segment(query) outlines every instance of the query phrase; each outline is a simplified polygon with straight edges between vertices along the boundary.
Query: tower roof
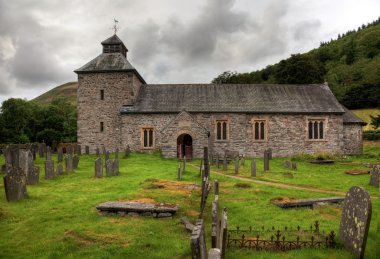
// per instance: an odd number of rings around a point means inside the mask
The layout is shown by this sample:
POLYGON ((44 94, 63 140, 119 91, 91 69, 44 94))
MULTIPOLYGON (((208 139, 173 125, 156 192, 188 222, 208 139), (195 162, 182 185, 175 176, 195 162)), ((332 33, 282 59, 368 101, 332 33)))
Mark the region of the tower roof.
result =
POLYGON ((116 45, 121 44, 128 52, 128 50, 124 44, 119 37, 115 34, 114 35, 103 41, 100 43, 104 46, 105 45, 116 45))

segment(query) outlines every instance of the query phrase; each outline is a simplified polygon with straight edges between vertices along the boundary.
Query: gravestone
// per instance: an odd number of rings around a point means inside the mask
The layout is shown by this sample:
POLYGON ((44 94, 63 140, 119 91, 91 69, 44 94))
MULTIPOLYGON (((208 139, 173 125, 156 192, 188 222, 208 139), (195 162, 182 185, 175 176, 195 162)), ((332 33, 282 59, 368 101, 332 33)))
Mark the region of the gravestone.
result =
POLYGON ((118 159, 119 157, 119 150, 120 149, 116 148, 115 153, 115 159, 118 159))
POLYGON ((267 171, 269 171, 269 152, 270 151, 266 150, 264 152, 264 172, 267 171))
POLYGON ((243 166, 245 166, 245 161, 244 156, 241 160, 241 166, 245 167, 243 166))
POLYGON ((104 145, 103 144, 102 149, 103 155, 106 155, 106 149, 104 145))
POLYGON ((77 144, 76 147, 76 152, 79 157, 81 154, 81 145, 77 144))
POLYGON ((178 167, 177 176, 177 180, 180 180, 178 181, 182 180, 182 175, 181 164, 179 164, 178 167))
POLYGON ((66 153, 71 155, 72 157, 73 155, 73 149, 72 145, 68 145, 66 148, 66 153))
POLYGON ((130 153, 130 149, 129 145, 126 145, 124 156, 126 159, 128 157, 130 153))
POLYGON ((191 234, 190 242, 191 246, 192 256, 193 259, 207 259, 206 240, 205 238, 204 223, 203 219, 198 219, 191 234))
POLYGON ((119 161, 118 159, 114 159, 113 164, 113 175, 117 176, 118 174, 119 176, 119 161))
POLYGON ((48 145, 46 148, 46 160, 51 160, 52 156, 51 155, 51 149, 48 145))
POLYGON ((36 152, 37 148, 35 144, 32 144, 31 149, 32 154, 33 156, 33 160, 36 160, 36 152))
POLYGON ((346 195, 345 199, 344 204, 340 226, 339 236, 345 247, 347 249, 354 255, 358 258, 364 258, 365 249, 367 240, 371 217, 372 211, 372 206, 370 196, 367 191, 360 187, 352 186, 346 195))
POLYGON ((214 195, 217 196, 219 195, 219 183, 217 179, 215 179, 214 182, 214 195))
POLYGON ((184 156, 183 159, 183 168, 182 172, 184 173, 186 169, 186 156, 184 156))
POLYGON ((40 167, 36 166, 34 166, 32 171, 28 173, 27 180, 27 184, 32 185, 34 185, 39 183, 40 167))
POLYGON ((203 159, 201 159, 200 168, 199 176, 203 175, 202 174, 202 170, 204 170, 203 165, 203 159))
POLYGON ((89 150, 89 146, 86 145, 85 148, 85 154, 88 155, 89 155, 90 151, 89 150))
POLYGON ((239 160, 237 157, 235 160, 235 174, 238 174, 239 170, 239 160))
POLYGON ((373 167, 370 173, 370 180, 369 184, 378 188, 379 188, 379 173, 380 175, 379 168, 377 167, 373 167))
POLYGON ((223 159, 223 171, 227 171, 227 160, 226 155, 223 159))
POLYGON ((209 164, 209 158, 208 147, 204 147, 204 158, 203 156, 204 166, 205 176, 208 177, 210 172, 209 169, 210 171, 209 164))
POLYGON ((98 146, 96 149, 96 155, 99 156, 100 156, 100 151, 98 146))
POLYGON ((30 169, 31 171, 34 166, 34 163, 32 159, 32 164, 30 168, 29 163, 29 153, 32 158, 32 155, 30 151, 26 150, 19 150, 19 166, 27 177, 29 169, 30 169))
POLYGON ((43 143, 39 143, 38 146, 38 153, 40 158, 44 157, 44 152, 43 143))
POLYGON ((103 171, 102 160, 99 156, 95 161, 95 177, 100 178, 103 176, 103 171))
POLYGON ((52 143, 52 152, 56 152, 57 151, 57 147, 58 145, 56 140, 53 140, 52 143))
POLYGON ((272 160, 272 149, 270 148, 266 151, 268 151, 268 159, 271 160, 272 160))
POLYGON ((107 162, 109 159, 110 155, 109 151, 106 151, 105 156, 105 161, 107 162))
POLYGON ((4 183, 4 187, 7 201, 9 202, 13 201, 17 201, 27 197, 26 180, 26 176, 21 168, 12 167, 8 167, 6 174, 3 177, 4 183))
POLYGON ((71 154, 67 154, 67 156, 65 158, 65 164, 66 166, 65 171, 68 173, 73 173, 73 158, 71 154))
POLYGON ((254 159, 252 159, 251 164, 251 177, 256 177, 256 161, 255 163, 254 159))
POLYGON ((58 147, 57 159, 58 163, 64 162, 63 161, 63 151, 61 147, 59 149, 58 147))
POLYGON ((60 176, 61 175, 63 174, 63 167, 62 163, 58 163, 57 166, 56 171, 56 175, 60 176))
POLYGON ((297 163, 296 162, 292 162, 291 164, 291 168, 294 170, 297 170, 297 163))
POLYGON ((109 177, 113 176, 113 165, 111 160, 106 160, 106 176, 109 177))
POLYGON ((76 155, 74 155, 73 158, 73 168, 74 170, 78 168, 79 163, 80 159, 80 156, 76 155))
POLYGON ((216 166, 219 170, 219 155, 217 155, 216 158, 216 166))
POLYGON ((52 160, 46 160, 45 163, 45 179, 53 179, 55 175, 54 174, 54 161, 52 160))

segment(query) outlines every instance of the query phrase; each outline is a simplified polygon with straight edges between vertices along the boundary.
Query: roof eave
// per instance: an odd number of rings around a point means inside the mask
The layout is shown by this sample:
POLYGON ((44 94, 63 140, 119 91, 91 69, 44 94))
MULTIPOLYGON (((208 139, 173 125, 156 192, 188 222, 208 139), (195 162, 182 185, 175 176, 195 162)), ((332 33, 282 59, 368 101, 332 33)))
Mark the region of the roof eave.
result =
POLYGON ((142 84, 146 84, 145 80, 143 78, 136 69, 124 69, 106 70, 77 70, 79 69, 73 71, 73 72, 79 75, 80 74, 99 73, 103 73, 118 72, 131 72, 135 73, 135 74, 139 79, 142 83, 142 84))

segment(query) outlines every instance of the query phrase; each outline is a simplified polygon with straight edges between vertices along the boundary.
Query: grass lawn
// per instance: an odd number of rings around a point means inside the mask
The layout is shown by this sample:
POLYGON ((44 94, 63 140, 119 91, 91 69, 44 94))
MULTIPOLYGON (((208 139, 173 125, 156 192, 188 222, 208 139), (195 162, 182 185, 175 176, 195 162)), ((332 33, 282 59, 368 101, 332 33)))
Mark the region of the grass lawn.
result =
MULTIPOLYGON (((95 156, 82 156, 77 170, 73 174, 60 176, 53 180, 44 180, 43 160, 38 158, 36 162, 41 168, 40 184, 28 187, 29 198, 18 202, 6 203, 3 181, 0 182, 0 258, 187 258, 191 257, 189 234, 179 222, 180 218, 186 216, 194 223, 198 215, 200 199, 200 190, 193 190, 186 188, 181 184, 200 184, 199 169, 189 164, 180 185, 176 180, 178 162, 173 159, 164 159, 156 154, 141 154, 133 153, 128 159, 120 159, 120 176, 98 179, 94 179, 94 164, 95 156), (137 217, 99 216, 94 206, 100 203, 111 200, 136 200, 136 199, 179 204, 180 209, 172 220, 137 217)), ((326 206, 315 209, 291 209, 285 210, 269 204, 270 199, 278 197, 310 198, 332 196, 321 193, 280 188, 250 182, 248 188, 239 188, 237 184, 241 181, 213 174, 212 179, 218 179, 220 183, 220 200, 222 207, 228 207, 228 228, 234 228, 238 225, 245 229, 249 226, 258 227, 309 226, 316 220, 321 221, 321 229, 338 232, 339 228, 341 209, 334 206, 326 206)), ((271 163, 271 171, 268 175, 261 174, 260 179, 318 187, 346 192, 351 185, 356 184, 365 187, 371 194, 379 196, 379 191, 368 186, 369 176, 348 176, 340 172, 347 167, 340 165, 324 168, 301 161, 297 172, 293 173, 295 177, 291 179, 281 176, 286 169, 281 166, 283 159, 273 159, 271 163)), ((342 249, 320 250, 304 250, 276 253, 241 250, 229 248, 227 252, 227 258, 316 258, 352 258, 348 252, 342 249)), ((379 237, 378 222, 380 211, 380 199, 373 199, 373 214, 366 252, 366 258, 376 258, 379 237)), ((205 214, 208 249, 210 246, 211 214, 212 194, 208 201, 205 214)), ((353 161, 378 161, 379 147, 366 150, 373 155, 348 158, 353 161)), ((199 161, 192 161, 192 165, 199 165, 199 161)), ((0 164, 4 162, 4 157, 0 156, 0 164)), ((258 169, 263 167, 258 160, 258 169)))

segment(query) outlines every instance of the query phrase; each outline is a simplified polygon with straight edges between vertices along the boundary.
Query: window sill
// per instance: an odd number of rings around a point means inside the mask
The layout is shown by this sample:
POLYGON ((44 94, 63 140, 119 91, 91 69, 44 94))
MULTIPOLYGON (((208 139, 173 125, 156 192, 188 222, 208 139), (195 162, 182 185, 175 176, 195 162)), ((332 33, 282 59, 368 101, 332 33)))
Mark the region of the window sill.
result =
POLYGON ((305 141, 310 142, 328 142, 328 140, 324 139, 308 139, 305 141))
POLYGON ((226 143, 230 140, 215 140, 215 143, 226 143))
POLYGON ((142 150, 153 150, 156 148, 154 147, 141 147, 142 150))

